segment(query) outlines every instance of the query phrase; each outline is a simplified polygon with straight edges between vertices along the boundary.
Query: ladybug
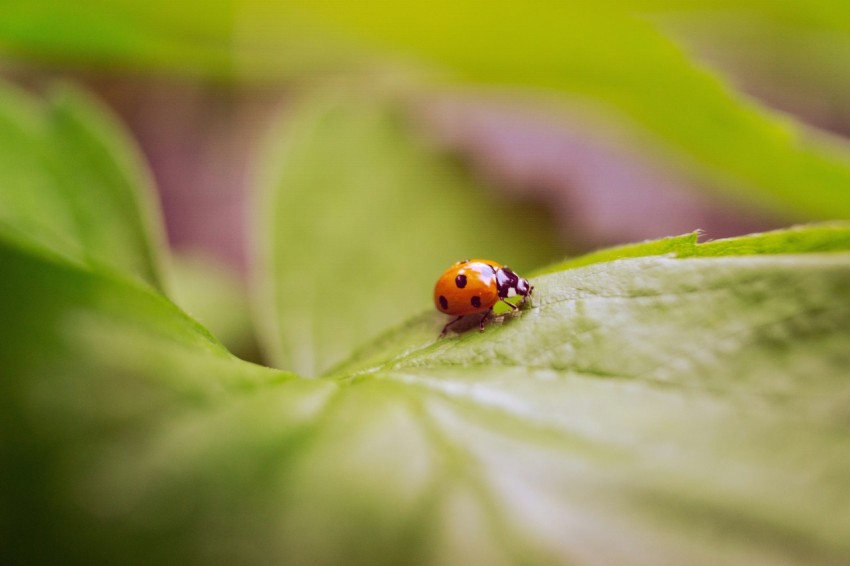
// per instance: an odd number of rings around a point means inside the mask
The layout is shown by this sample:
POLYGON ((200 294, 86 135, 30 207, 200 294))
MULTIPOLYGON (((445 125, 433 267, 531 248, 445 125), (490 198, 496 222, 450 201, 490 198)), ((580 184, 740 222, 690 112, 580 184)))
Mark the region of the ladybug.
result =
POLYGON ((434 290, 434 300, 436 308, 441 312, 458 317, 449 322, 443 327, 440 336, 444 336, 449 327, 465 316, 478 313, 484 313, 479 323, 480 331, 484 330, 484 323, 498 302, 502 301, 515 310, 520 307, 504 300, 520 294, 522 298, 520 305, 524 304, 533 290, 527 279, 521 278, 509 268, 490 260, 478 259, 467 259, 456 263, 444 272, 438 280, 434 290))

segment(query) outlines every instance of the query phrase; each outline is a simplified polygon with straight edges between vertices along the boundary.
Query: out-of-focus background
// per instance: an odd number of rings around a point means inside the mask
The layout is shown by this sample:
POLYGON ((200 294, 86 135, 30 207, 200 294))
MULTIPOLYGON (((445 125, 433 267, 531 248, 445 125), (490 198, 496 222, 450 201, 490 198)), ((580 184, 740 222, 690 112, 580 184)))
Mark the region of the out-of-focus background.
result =
POLYGON ((263 359, 251 334, 245 299, 252 262, 252 188, 276 123, 306 91, 377 90, 403 97, 406 117, 425 142, 472 174, 485 190, 479 198, 504 203, 526 220, 493 222, 492 232, 504 235, 532 224, 549 244, 535 250, 526 268, 601 246, 701 230, 712 239, 813 220, 850 217, 846 136, 850 130, 850 11, 842 1, 813 3, 620 0, 592 9, 580 2, 525 5, 441 2, 415 7, 393 2, 127 1, 87 0, 79 2, 6 1, 0 9, 0 71, 5 78, 37 94, 59 79, 82 84, 110 107, 132 133, 152 171, 171 248, 174 294, 241 357, 263 359))

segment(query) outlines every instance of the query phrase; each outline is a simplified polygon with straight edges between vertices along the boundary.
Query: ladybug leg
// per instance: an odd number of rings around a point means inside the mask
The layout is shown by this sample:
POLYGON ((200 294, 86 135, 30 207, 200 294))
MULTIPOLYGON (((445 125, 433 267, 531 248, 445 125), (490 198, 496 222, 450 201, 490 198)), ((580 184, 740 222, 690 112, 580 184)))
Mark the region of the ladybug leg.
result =
MULTIPOLYGON (((504 299, 500 299, 503 303, 507 304, 512 310, 516 310, 520 307, 509 302, 504 299)), ((523 300, 520 304, 522 304, 523 301, 524 303, 524 297, 523 300)))
POLYGON ((484 315, 481 319, 479 323, 479 326, 480 332, 484 332, 484 325, 486 320, 492 312, 492 307, 486 311, 484 315))
POLYGON ((530 286, 528 293, 522 296, 521 301, 520 299, 519 305, 520 307, 524 305, 528 300, 530 297, 532 293, 534 288, 530 286))
POLYGON ((522 298, 520 302, 520 306, 524 305, 530 297, 533 291, 534 287, 530 287, 528 293, 522 296, 522 298))
POLYGON ((461 315, 447 323, 443 328, 439 336, 439 337, 443 337, 446 333, 447 332, 449 327, 460 320, 465 315, 461 315))

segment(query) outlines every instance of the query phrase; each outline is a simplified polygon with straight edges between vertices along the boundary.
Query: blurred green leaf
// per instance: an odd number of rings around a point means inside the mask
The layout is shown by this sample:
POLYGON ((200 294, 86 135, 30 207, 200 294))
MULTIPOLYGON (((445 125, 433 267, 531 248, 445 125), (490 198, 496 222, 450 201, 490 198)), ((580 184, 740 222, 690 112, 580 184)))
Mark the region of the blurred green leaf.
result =
MULTIPOLYGON (((13 53, 77 57, 243 79, 304 78, 323 71, 360 70, 409 61, 449 70, 462 80, 513 88, 518 86, 564 94, 598 103, 615 123, 638 125, 641 132, 649 132, 672 166, 706 178, 707 185, 726 189, 729 194, 773 209, 789 218, 850 218, 850 168, 846 149, 739 95, 644 19, 646 14, 673 10, 668 2, 614 2, 598 8, 576 3, 518 7, 508 2, 466 3, 441 2, 418 5, 382 2, 297 1, 278 4, 248 1, 208 5, 88 1, 85 9, 43 0, 13 3, 0 20, 0 44, 13 53)), ((850 24, 841 2, 778 7, 781 3, 747 2, 734 8, 754 17, 846 36, 850 24)), ((727 2, 696 2, 677 7, 679 12, 727 9, 727 2)), ((834 68, 842 63, 827 53, 824 64, 834 68)))
POLYGON ((35 247, 49 254, 58 253, 69 259, 89 264, 103 264, 120 271, 133 274, 161 289, 163 284, 159 258, 164 239, 148 174, 131 142, 100 106, 78 91, 69 87, 53 88, 46 104, 42 105, 8 86, 0 83, 0 196, 0 234, 21 244, 35 247))
POLYGON ((257 360, 259 356, 248 297, 244 282, 234 270, 204 252, 182 250, 174 255, 169 269, 171 296, 177 305, 211 331, 229 351, 242 359, 257 360))
POLYGON ((708 14, 713 12, 737 14, 739 18, 752 22, 756 19, 765 21, 782 22, 802 30, 809 29, 830 30, 835 32, 850 33, 850 6, 839 0, 821 0, 804 4, 777 2, 764 2, 760 0, 741 0, 737 1, 721 0, 609 0, 607 4, 643 13, 669 14, 679 12, 687 12, 708 14))
POLYGON ((3 3, 0 21, 0 50, 14 56, 54 63, 75 63, 82 66, 104 66, 160 69, 185 74, 197 74, 205 76, 225 76, 232 71, 233 1, 229 0, 214 0, 210 2, 188 1, 177 3, 155 0, 141 3, 134 0, 88 0, 72 4, 59 0, 7 0, 3 3))
POLYGON ((522 271, 550 260, 558 254, 552 229, 540 220, 540 210, 506 202, 479 187, 461 166, 430 147, 410 130, 404 104, 381 94, 341 89, 339 94, 316 94, 301 101, 285 116, 274 147, 267 156, 258 209, 259 242, 264 244, 259 257, 261 290, 253 295, 265 329, 265 344, 276 365, 308 375, 323 373, 379 332, 431 306, 433 286, 440 272, 464 257, 490 257, 522 271))
POLYGON ((791 120, 766 111, 743 99, 649 24, 625 11, 589 8, 585 5, 550 4, 544 10, 518 9, 512 3, 488 3, 484 6, 446 2, 432 3, 415 10, 406 5, 382 4, 378 11, 340 2, 303 3, 303 11, 315 14, 315 26, 325 25, 345 36, 355 37, 378 52, 400 53, 441 64, 474 81, 503 86, 522 86, 566 92, 603 104, 657 137, 672 153, 669 161, 710 176, 713 186, 724 187, 740 198, 757 200, 791 217, 850 218, 850 161, 846 150, 799 128, 791 120))
MULTIPOLYGON (((184 422, 210 413, 223 403, 233 408, 242 396, 286 380, 288 375, 239 361, 226 351, 211 335, 147 285, 106 270, 92 269, 11 244, 0 234, 0 365, 3 369, 0 385, 0 504, 0 562, 13 563, 147 561, 162 555, 173 559, 183 547, 171 537, 187 534, 184 529, 191 516, 183 514, 196 492, 182 490, 170 478, 183 470, 173 470, 170 459, 158 459, 176 439, 184 452, 213 433, 212 427, 180 439, 184 422), (157 491, 163 485, 179 490, 160 495, 157 491), (160 496, 147 501, 150 491, 160 496)), ((207 470, 226 478, 230 476, 223 465, 207 470)))

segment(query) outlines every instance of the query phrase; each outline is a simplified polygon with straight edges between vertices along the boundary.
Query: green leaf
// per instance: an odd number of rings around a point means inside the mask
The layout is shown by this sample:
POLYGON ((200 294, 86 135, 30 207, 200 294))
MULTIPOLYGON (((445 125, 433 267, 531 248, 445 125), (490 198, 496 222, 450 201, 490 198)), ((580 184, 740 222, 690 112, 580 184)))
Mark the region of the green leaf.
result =
POLYGON ((209 329, 229 351, 242 359, 255 360, 259 358, 250 306, 244 282, 233 270, 208 254, 199 251, 189 252, 184 250, 175 254, 171 262, 169 271, 170 279, 171 297, 178 306, 209 329))
POLYGON ((142 3, 131 0, 88 0, 74 5, 58 0, 36 0, 23 2, 5 2, 0 20, 0 49, 10 55, 52 63, 74 63, 85 67, 100 66, 144 68, 210 76, 228 76, 232 71, 233 4, 232 0, 197 1, 174 3, 158 0, 142 3))
MULTIPOLYGON (((850 172, 847 149, 740 95, 645 20, 645 12, 670 10, 666 2, 619 2, 595 8, 588 5, 551 3, 519 10, 510 2, 458 3, 317 2, 299 1, 276 4, 249 2, 198 4, 114 2, 90 0, 82 6, 42 0, 15 5, 0 18, 0 43, 15 54, 167 69, 173 72, 244 79, 301 78, 329 71, 367 69, 401 62, 417 62, 406 69, 436 68, 448 70, 453 80, 566 94, 601 109, 607 119, 622 126, 637 125, 639 133, 651 135, 655 149, 670 165, 743 202, 753 202, 793 219, 850 218, 850 172)), ((735 6, 752 17, 798 27, 803 31, 821 29, 844 40, 848 30, 843 2, 830 2, 787 8, 776 3, 746 2, 735 6)), ((829 49, 807 65, 835 67, 831 75, 841 76, 842 60, 829 49)), ((724 3, 698 2, 675 6, 700 18, 704 10, 724 9, 724 3)))
POLYGON ((616 113, 615 119, 634 122, 674 152, 669 157, 690 170, 708 176, 712 185, 740 198, 756 200, 791 217, 850 218, 850 163, 846 149, 801 129, 787 118, 765 110, 737 95, 717 77, 687 57, 678 46, 639 17, 622 10, 593 8, 575 4, 551 4, 543 10, 519 10, 509 1, 476 5, 439 2, 413 8, 404 4, 382 4, 379 11, 341 2, 302 2, 298 5, 305 14, 312 14, 315 26, 355 38, 376 51, 401 54, 447 67, 466 79, 490 85, 519 86, 569 93, 597 103, 616 113))
POLYGON ((258 210, 259 241, 268 243, 261 251, 259 281, 265 284, 255 295, 257 312, 263 317, 266 346, 276 365, 310 375, 324 372, 388 326, 396 324, 432 305, 433 284, 441 271, 464 257, 491 257, 521 271, 556 257, 555 235, 532 207, 502 202, 495 194, 482 190, 464 170, 419 139, 407 124, 406 106, 384 94, 346 90, 340 94, 316 94, 301 101, 284 117, 282 129, 276 136, 277 144, 266 157, 258 210))
MULTIPOLYGON (((640 545, 642 558, 652 563, 842 562, 850 552, 850 492, 844 479, 850 471, 850 439, 846 428, 850 350, 850 224, 805 227, 696 245, 692 236, 635 246, 647 254, 612 252, 607 259, 536 277, 533 308, 493 321, 485 333, 471 332, 436 341, 441 321, 428 315, 391 334, 338 373, 341 379, 352 384, 391 383, 418 390, 425 429, 436 433, 456 459, 452 468, 470 470, 488 492, 479 496, 473 516, 489 517, 490 536, 484 551, 494 545, 509 556, 533 556, 546 561, 578 557, 605 563, 635 563, 631 545, 640 545)), ((449 486, 468 476, 457 474, 446 480, 449 486)))
MULTIPOLYGON (((180 425, 191 417, 212 414, 217 406, 233 407, 240 397, 261 389, 265 392, 292 376, 236 360, 204 329, 144 283, 105 270, 94 270, 0 240, 0 321, 0 367, 4 368, 0 385, 0 458, 5 463, 0 472, 0 524, 4 534, 0 547, 3 562, 36 563, 61 561, 84 562, 152 558, 158 553, 173 557, 179 546, 167 537, 177 530, 173 512, 185 502, 180 493, 169 493, 171 505, 163 504, 151 513, 141 500, 148 489, 169 484, 169 462, 142 460, 162 453, 181 432, 180 425)), ((179 443, 184 451, 197 441, 184 438, 179 443)))
POLYGON ((850 249, 850 237, 846 229, 846 223, 838 222, 808 225, 782 230, 732 238, 697 243, 699 234, 695 232, 690 234, 613 247, 593 252, 552 265, 537 271, 538 275, 619 259, 661 255, 672 255, 677 257, 739 255, 781 254, 813 252, 844 251, 850 249))
POLYGON ((807 227, 693 246, 716 254, 657 255, 647 243, 648 255, 602 261, 536 277, 532 308, 492 321, 486 331, 438 338, 440 318, 432 315, 393 334, 403 340, 422 334, 424 344, 403 352, 377 346, 386 356, 330 379, 302 379, 235 360, 173 305, 139 282, 57 260, 0 241, 0 317, 8 323, 0 326, 0 414, 4 432, 0 439, 0 525, 16 547, 2 550, 16 562, 257 562, 324 563, 475 562, 726 563, 840 564, 850 553, 850 437, 847 432, 850 350, 850 224, 807 227))
MULTIPOLYGON (((546 288, 550 281, 570 280, 559 287, 560 292, 575 296, 576 308, 585 301, 579 299, 583 292, 604 294, 605 290, 599 287, 611 270, 627 263, 631 266, 622 272, 632 274, 636 286, 644 285, 642 272, 656 265, 680 266, 688 259, 696 260, 692 265, 712 269, 705 259, 729 257, 734 262, 757 262, 767 260, 763 256, 779 256, 776 261, 785 266, 789 254, 794 258, 791 262, 819 256, 825 253, 850 251, 850 226, 845 221, 807 225, 740 237, 698 243, 696 233, 604 249, 564 261, 534 272, 531 281, 535 288, 531 309, 526 309, 519 314, 520 318, 539 316, 537 307, 553 300, 546 288)), ((408 359, 417 365, 419 357, 443 361, 453 358, 446 353, 456 351, 455 339, 438 343, 434 339, 444 322, 445 316, 435 313, 424 313, 388 333, 335 369, 338 375, 354 374, 405 364, 408 359)), ((612 333, 606 337, 623 356, 622 364, 644 355, 622 348, 613 341, 619 318, 611 316, 611 325, 601 326, 600 331, 612 333)), ((655 314, 661 324, 674 326, 682 322, 677 318, 669 319, 669 309, 661 304, 647 304, 647 311, 655 314)), ((712 318, 694 317, 693 322, 700 331, 709 331, 706 340, 713 336, 712 318)), ((505 360, 522 358, 522 352, 515 354, 516 342, 510 342, 511 347, 498 352, 498 356, 505 360)), ((510 325, 515 315, 509 314, 494 321, 496 326, 510 325)), ((650 345, 634 339, 632 346, 643 353, 650 345)), ((586 329, 584 320, 579 316, 575 333, 582 334, 586 329)), ((499 345, 488 337, 481 342, 499 350, 499 345)), ((462 339, 476 341, 475 333, 469 333, 462 339)), ((459 356, 467 356, 472 353, 461 347, 459 356)), ((656 345, 662 349, 670 345, 663 341, 656 345)), ((572 319, 564 318, 565 324, 573 324, 572 319)), ((712 304, 702 304, 709 312, 712 304)), ((753 288, 767 293, 760 285, 753 288)), ((570 347, 585 352, 575 344, 570 347)), ((596 328, 596 322, 591 322, 590 327, 596 328)), ((512 365, 524 365, 516 360, 512 365)), ((616 281, 615 288, 623 285, 616 281)))
POLYGON ((4 84, 0 84, 0 200, 0 234, 25 246, 37 248, 48 254, 60 254, 70 260, 93 265, 102 264, 125 273, 131 273, 161 289, 163 284, 159 258, 164 239, 148 174, 132 143, 101 107, 79 91, 67 86, 53 88, 46 104, 42 105, 4 84))

